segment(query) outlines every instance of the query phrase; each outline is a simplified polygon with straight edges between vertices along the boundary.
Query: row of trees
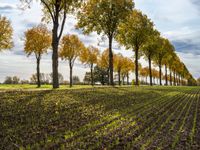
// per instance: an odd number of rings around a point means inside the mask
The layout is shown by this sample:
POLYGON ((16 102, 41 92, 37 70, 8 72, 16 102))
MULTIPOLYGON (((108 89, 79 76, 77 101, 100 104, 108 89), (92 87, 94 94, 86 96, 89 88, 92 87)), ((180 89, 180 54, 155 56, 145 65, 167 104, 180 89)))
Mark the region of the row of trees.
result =
MULTIPOLYGON (((113 79, 114 61, 112 47, 113 40, 116 40, 120 45, 124 46, 127 50, 130 49, 134 51, 135 55, 135 73, 136 79, 135 84, 139 86, 139 65, 138 61, 141 56, 144 56, 149 61, 149 69, 150 83, 152 86, 152 62, 159 66, 160 85, 162 85, 162 67, 165 66, 166 81, 166 85, 168 85, 167 73, 169 69, 170 75, 170 81, 172 81, 172 72, 175 79, 177 76, 180 80, 186 79, 192 83, 195 81, 184 64, 180 60, 176 54, 173 46, 168 40, 160 36, 160 33, 156 30, 152 21, 144 14, 134 8, 134 2, 131 0, 89 0, 85 1, 79 0, 40 0, 43 7, 44 15, 43 20, 53 23, 52 32, 48 32, 45 27, 41 25, 41 29, 42 34, 30 33, 31 38, 34 34, 41 48, 36 51, 45 51, 51 45, 53 50, 52 59, 53 81, 53 88, 59 88, 58 75, 58 58, 60 53, 61 58, 69 60, 70 69, 72 70, 74 60, 76 56, 72 59, 63 55, 62 54, 62 50, 71 49, 68 39, 73 38, 69 35, 62 37, 64 27, 68 13, 76 12, 78 21, 77 28, 82 30, 84 34, 88 34, 92 32, 96 32, 101 35, 105 35, 108 39, 108 60, 109 84, 114 85, 113 79), (42 35, 40 39, 36 37, 47 33, 46 39, 42 35), (42 45, 41 42, 45 42, 42 45)), ((97 49, 92 46, 85 49, 81 41, 74 49, 81 49, 82 56, 91 54, 96 53, 97 49)), ((81 61, 87 64, 92 68, 94 63, 90 63, 90 59, 84 57, 80 57, 81 61)), ((30 6, 32 1, 33 0, 21 0, 24 7, 25 6, 30 6)), ((36 58, 38 61, 41 56, 37 54, 36 58)), ((29 56, 29 53, 25 45, 25 50, 29 56)), ((28 31, 25 35, 28 37, 28 31)), ((78 40, 78 38, 74 38, 74 40, 78 40)), ((93 70, 91 69, 91 75, 93 70)))
MULTIPOLYGON (((135 62, 134 64, 130 58, 123 57, 122 54, 113 54, 113 60, 114 71, 118 73, 118 77, 119 85, 121 85, 121 77, 127 77, 127 81, 129 78, 129 73, 135 68, 134 72, 135 72, 136 79, 135 84, 139 86, 139 81, 138 77, 140 68, 139 65, 138 60, 142 55, 148 60, 149 66, 147 71, 143 69, 141 72, 141 75, 144 71, 148 74, 151 86, 153 85, 153 81, 152 62, 159 67, 159 73, 160 85, 162 85, 162 67, 165 66, 165 85, 172 85, 183 84, 184 80, 190 80, 191 84, 194 84, 195 82, 193 78, 189 72, 184 64, 180 61, 179 57, 175 54, 175 49, 171 43, 166 39, 160 36, 160 34, 157 30, 153 28, 153 24, 140 12, 136 11, 133 13, 136 13, 145 20, 150 22, 144 24, 139 26, 143 27, 146 24, 151 25, 151 27, 141 29, 140 33, 135 33, 136 37, 133 36, 135 31, 130 35, 125 35, 128 33, 119 32, 117 35, 117 39, 125 46, 130 47, 134 47, 135 55, 135 62), (129 43, 132 41, 133 45, 126 44, 124 43, 129 43), (142 37, 143 31, 146 31, 144 35, 142 37), (144 39, 142 40, 139 43, 139 39, 144 39), (177 77, 179 82, 177 84, 177 77), (169 75, 167 74, 169 69, 169 75), (128 38, 124 37, 128 36, 128 38)), ((91 84, 94 85, 93 69, 95 64, 100 68, 108 72, 108 76, 110 76, 110 63, 109 58, 110 50, 108 49, 104 51, 100 56, 100 50, 93 46, 85 47, 85 46, 76 35, 65 35, 62 39, 59 49, 59 56, 64 60, 68 61, 70 70, 70 87, 72 87, 72 77, 73 67, 75 62, 77 58, 84 64, 89 65, 91 72, 91 84)), ((48 30, 46 26, 42 24, 25 32, 25 45, 24 49, 28 56, 34 52, 37 62, 37 71, 38 87, 40 87, 40 71, 39 67, 42 54, 47 52, 47 50, 50 46, 51 40, 50 32, 48 30)), ((128 24, 124 24, 121 28, 122 32, 127 28, 128 24)), ((111 85, 111 80, 109 82, 111 85)), ((133 27, 130 27, 131 30, 133 27)), ((131 21, 131 19, 128 20, 131 21)))

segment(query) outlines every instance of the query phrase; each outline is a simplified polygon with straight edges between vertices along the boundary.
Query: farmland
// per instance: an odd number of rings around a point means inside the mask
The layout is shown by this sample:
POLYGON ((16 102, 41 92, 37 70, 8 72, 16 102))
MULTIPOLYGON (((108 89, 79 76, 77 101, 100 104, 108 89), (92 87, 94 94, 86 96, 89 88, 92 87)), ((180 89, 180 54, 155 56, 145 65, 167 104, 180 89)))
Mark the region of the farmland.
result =
POLYGON ((0 149, 105 149, 182 149, 200 149, 200 104, 199 100, 200 90, 198 87, 156 87, 135 87, 97 88, 71 89, 32 91, 9 91, 1 92, 0 101, 0 149))

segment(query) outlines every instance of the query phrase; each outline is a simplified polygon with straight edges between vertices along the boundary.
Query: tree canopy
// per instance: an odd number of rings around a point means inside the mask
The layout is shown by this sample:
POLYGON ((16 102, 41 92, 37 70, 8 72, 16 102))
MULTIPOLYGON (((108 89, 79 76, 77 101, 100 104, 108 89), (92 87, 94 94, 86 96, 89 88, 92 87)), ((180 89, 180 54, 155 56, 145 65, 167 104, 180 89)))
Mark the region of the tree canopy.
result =
POLYGON ((113 56, 112 45, 113 39, 117 33, 118 27, 121 22, 125 21, 126 16, 131 12, 134 6, 134 4, 132 0, 89 0, 83 4, 82 9, 78 14, 78 22, 77 27, 82 29, 84 33, 88 34, 89 33, 94 31, 100 34, 106 35, 109 41, 109 66, 110 76, 109 74, 110 80, 110 84, 114 86, 113 79, 113 56))
POLYGON ((11 49, 14 45, 12 39, 13 31, 13 27, 12 29, 11 24, 9 20, 5 17, 2 17, 0 14, 0 51, 3 50, 7 49, 11 49))

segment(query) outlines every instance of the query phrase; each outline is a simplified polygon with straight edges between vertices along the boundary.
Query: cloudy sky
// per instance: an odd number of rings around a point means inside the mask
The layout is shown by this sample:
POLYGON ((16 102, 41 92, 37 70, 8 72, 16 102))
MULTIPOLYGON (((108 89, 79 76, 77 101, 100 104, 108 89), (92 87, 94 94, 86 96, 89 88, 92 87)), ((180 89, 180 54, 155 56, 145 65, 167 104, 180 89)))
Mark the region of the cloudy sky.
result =
MULTIPOLYGON (((177 52, 181 59, 186 65, 195 78, 200 77, 200 25, 200 0, 170 0, 166 1, 156 0, 135 0, 135 4, 136 8, 142 10, 154 22, 156 27, 161 33, 164 37, 169 38, 171 42, 175 45, 177 52)), ((24 11, 20 10, 18 6, 20 5, 19 0, 0 0, 0 14, 7 17, 11 22, 14 29, 14 40, 15 46, 12 50, 6 51, 0 53, 0 82, 3 82, 6 76, 12 76, 16 75, 23 79, 29 79, 31 75, 36 72, 35 70, 36 66, 34 56, 27 58, 23 51, 23 35, 26 30, 40 23, 42 16, 41 7, 39 3, 33 2, 31 9, 24 11)), ((98 36, 94 33, 88 36, 82 35, 80 31, 76 30, 74 27, 76 21, 73 16, 68 16, 65 28, 64 34, 75 34, 79 35, 80 39, 87 45, 91 44, 98 47, 102 50, 108 47, 107 41, 98 36)), ((42 59, 41 66, 41 72, 47 73, 51 73, 51 51, 49 51, 48 54, 44 55, 42 59)), ((88 70, 87 66, 82 65, 77 61, 76 65, 74 68, 74 75, 78 75, 82 79, 86 70, 88 70)), ((67 62, 60 61, 59 68, 59 72, 61 72, 66 80, 68 79, 69 70, 67 62)), ((124 50, 116 43, 114 43, 114 51, 117 53, 123 53, 124 56, 133 56, 133 52, 124 50)), ((142 59, 140 61, 144 66, 148 64, 142 59)), ((51 28, 50 24, 48 28, 51 28)))

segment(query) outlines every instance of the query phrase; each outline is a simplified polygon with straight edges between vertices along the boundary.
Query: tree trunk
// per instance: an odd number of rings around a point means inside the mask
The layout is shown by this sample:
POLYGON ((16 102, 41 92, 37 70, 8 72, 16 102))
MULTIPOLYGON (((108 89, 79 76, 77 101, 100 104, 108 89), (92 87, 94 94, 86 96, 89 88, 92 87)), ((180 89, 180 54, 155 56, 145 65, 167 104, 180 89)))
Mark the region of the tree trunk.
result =
POLYGON ((180 76, 181 75, 177 74, 177 78, 178 86, 180 86, 180 76))
POLYGON ((139 73, 138 59, 138 53, 139 49, 137 47, 135 50, 135 74, 136 80, 135 85, 138 86, 139 86, 138 71, 139 73))
POLYGON ((170 68, 170 84, 172 87, 172 73, 170 68))
POLYGON ((179 82, 179 76, 177 72, 176 77, 178 87, 180 85, 179 82))
POLYGON ((91 85, 94 86, 94 82, 93 73, 93 64, 91 64, 91 69, 90 67, 91 71, 91 85))
POLYGON ((121 85, 121 73, 119 69, 118 71, 118 83, 120 87, 121 85))
POLYGON ((107 71, 108 79, 108 80, 107 84, 110 85, 110 77, 109 72, 110 74, 109 67, 107 71))
POLYGON ((101 81, 102 85, 106 84, 104 82, 104 74, 102 74, 101 77, 101 81))
POLYGON ((159 67, 159 75, 160 81, 160 85, 162 85, 162 66, 160 62, 159 67))
POLYGON ((174 69, 174 86, 176 86, 176 74, 174 69))
POLYGON ((41 87, 40 74, 40 58, 37 58, 37 87, 40 88, 41 87))
POLYGON ((52 62, 53 78, 53 88, 59 88, 58 70, 58 47, 59 43, 58 32, 58 28, 59 24, 58 21, 58 17, 56 17, 53 25, 52 36, 52 47, 53 51, 52 58, 52 62))
POLYGON ((167 69, 167 65, 165 63, 165 83, 166 81, 165 85, 168 86, 168 80, 167 69))
POLYGON ((71 74, 73 74, 72 70, 73 72, 73 67, 71 61, 69 62, 70 72, 70 89, 73 85, 73 75, 71 74))
POLYGON ((110 70, 109 74, 110 82, 109 80, 110 85, 114 86, 113 77, 113 56, 112 47, 112 43, 113 37, 111 36, 109 36, 109 72, 110 70))
POLYGON ((148 76, 146 76, 146 85, 148 85, 148 84, 147 80, 148 76))
POLYGON ((149 72, 150 82, 150 86, 153 86, 152 79, 152 75, 151 62, 151 58, 150 55, 148 59, 149 61, 149 72))
POLYGON ((129 74, 127 72, 127 85, 129 85, 129 74))

